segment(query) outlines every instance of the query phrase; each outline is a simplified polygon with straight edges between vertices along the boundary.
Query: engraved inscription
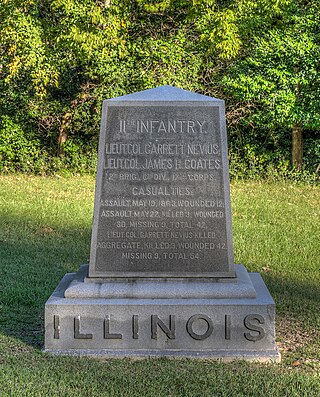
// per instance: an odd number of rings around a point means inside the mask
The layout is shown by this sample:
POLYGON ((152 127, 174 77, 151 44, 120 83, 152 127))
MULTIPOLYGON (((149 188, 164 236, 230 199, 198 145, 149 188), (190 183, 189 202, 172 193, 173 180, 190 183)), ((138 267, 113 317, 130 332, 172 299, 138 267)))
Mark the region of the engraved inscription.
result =
POLYGON ((227 340, 231 340, 231 315, 225 315, 225 339, 227 340))
MULTIPOLYGON (((181 319, 173 314, 163 317, 156 314, 151 314, 142 316, 134 314, 125 321, 115 314, 113 315, 107 314, 104 318, 96 319, 97 323, 101 324, 101 329, 104 333, 94 334, 90 327, 90 322, 84 316, 83 320, 90 333, 81 333, 80 315, 74 318, 74 339, 90 339, 101 338, 102 334, 104 340, 108 340, 108 342, 124 340, 129 338, 136 339, 147 337, 155 341, 163 337, 173 341, 183 335, 187 335, 192 339, 199 341, 203 341, 209 338, 222 339, 231 341, 240 337, 249 342, 255 343, 266 338, 266 330, 264 326, 267 320, 260 314, 250 314, 236 320, 229 314, 218 316, 198 313, 181 319), (231 333, 231 324, 234 330, 238 331, 231 333), (117 332, 111 332, 111 330, 117 330, 117 332)), ((68 324, 64 322, 65 326, 62 329, 62 336, 66 335, 68 324)), ((96 331, 97 327, 93 327, 96 331)))
POLYGON ((60 339, 60 317, 58 315, 54 315, 53 317, 54 333, 54 339, 60 339))
POLYGON ((155 119, 119 119, 119 133, 130 133, 134 132, 138 134, 142 134, 146 133, 151 134, 176 134, 180 133, 193 134, 204 134, 208 133, 207 127, 211 123, 206 120, 186 119, 155 119))
POLYGON ((74 318, 74 339, 91 339, 93 338, 93 334, 89 333, 81 333, 80 328, 80 316, 78 316, 74 318))
POLYGON ((246 332, 244 335, 247 340, 255 342, 260 340, 264 338, 265 336, 265 332, 264 328, 256 324, 263 324, 265 323, 265 319, 261 315, 257 314, 253 314, 245 317, 244 322, 245 327, 249 330, 254 332, 246 332))
POLYGON ((169 319, 169 326, 168 326, 156 315, 151 315, 151 338, 154 339, 158 339, 158 327, 165 333, 168 339, 175 339, 175 316, 170 314, 169 319))
POLYGON ((133 315, 132 318, 132 338, 134 339, 138 339, 139 337, 139 324, 138 319, 139 319, 138 315, 133 315))
POLYGON ((110 333, 110 315, 107 315, 105 319, 104 320, 104 339, 122 339, 122 335, 119 333, 110 333))
POLYGON ((124 271, 130 274, 180 274, 189 275, 201 273, 228 272, 230 263, 227 230, 227 218, 231 216, 227 210, 225 196, 225 173, 223 157, 223 144, 218 107, 207 108, 187 107, 172 108, 164 106, 147 109, 142 106, 126 107, 110 107, 108 111, 106 135, 103 146, 101 191, 96 212, 98 227, 94 244, 95 271, 97 275, 109 274, 115 275, 124 271))
POLYGON ((186 326, 187 330, 187 331, 192 338, 196 340, 203 340, 207 338, 212 334, 213 330, 213 323, 210 317, 206 315, 202 314, 201 315, 197 314, 199 315, 194 315, 188 319, 186 326), (201 321, 205 323, 206 328, 205 332, 201 333, 197 332, 194 331, 194 324, 197 322, 201 322, 201 321))

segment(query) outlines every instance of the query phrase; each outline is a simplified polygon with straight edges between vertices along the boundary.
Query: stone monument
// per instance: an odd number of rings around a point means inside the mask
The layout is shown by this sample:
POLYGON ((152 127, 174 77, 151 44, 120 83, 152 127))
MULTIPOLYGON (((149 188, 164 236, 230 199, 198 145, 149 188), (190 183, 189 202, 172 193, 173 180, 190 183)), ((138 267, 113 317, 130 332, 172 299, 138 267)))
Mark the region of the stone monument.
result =
POLYGON ((106 357, 143 356, 180 356, 218 358, 222 360, 243 359, 265 361, 280 361, 280 356, 275 343, 275 305, 260 275, 256 273, 248 273, 243 265, 234 265, 224 101, 168 86, 164 86, 104 101, 101 126, 90 260, 89 265, 83 265, 77 273, 67 274, 47 302, 45 309, 45 351, 60 354, 80 354, 106 357))

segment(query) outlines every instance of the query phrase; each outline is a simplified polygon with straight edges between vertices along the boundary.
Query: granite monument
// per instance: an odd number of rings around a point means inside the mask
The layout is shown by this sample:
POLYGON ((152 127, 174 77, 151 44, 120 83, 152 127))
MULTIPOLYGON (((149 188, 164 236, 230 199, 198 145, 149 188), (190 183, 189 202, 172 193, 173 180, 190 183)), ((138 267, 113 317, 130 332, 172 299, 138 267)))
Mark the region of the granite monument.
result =
POLYGON ((145 356, 173 356, 210 357, 224 360, 241 359, 265 361, 280 361, 280 356, 275 343, 275 305, 260 275, 256 273, 248 273, 243 265, 234 265, 224 101, 168 86, 164 86, 104 101, 101 125, 90 260, 90 264, 81 266, 79 271, 65 276, 46 304, 45 312, 45 351, 60 354, 81 354, 106 357, 145 356))

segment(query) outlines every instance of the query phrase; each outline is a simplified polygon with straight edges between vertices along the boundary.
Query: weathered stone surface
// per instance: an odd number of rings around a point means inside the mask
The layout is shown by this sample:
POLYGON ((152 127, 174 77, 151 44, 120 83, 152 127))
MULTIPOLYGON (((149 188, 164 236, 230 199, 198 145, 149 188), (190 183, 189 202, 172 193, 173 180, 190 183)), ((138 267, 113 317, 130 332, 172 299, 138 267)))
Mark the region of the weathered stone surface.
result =
POLYGON ((266 361, 280 361, 280 356, 275 343, 275 305, 260 275, 255 273, 248 273, 244 266, 234 265, 233 252, 224 101, 170 87, 158 88, 105 101, 101 126, 90 264, 82 266, 79 272, 65 276, 46 304, 45 313, 45 351, 58 354, 82 354, 100 357, 151 356, 181 356, 214 358, 227 361, 235 359, 266 361))
POLYGON ((106 280, 105 282, 93 282, 92 280, 84 282, 88 272, 88 266, 83 264, 66 290, 65 295, 66 298, 142 298, 151 299, 156 298, 160 299, 169 298, 179 299, 194 298, 214 298, 218 299, 229 298, 256 298, 256 292, 248 272, 244 266, 240 265, 236 265, 236 278, 214 279, 191 279, 180 278, 162 279, 142 278, 133 280, 127 279, 106 280))
POLYGON ((240 359, 263 361, 279 361, 280 357, 275 344, 274 318, 275 314, 274 303, 259 274, 250 274, 254 286, 258 297, 249 299, 100 299, 73 299, 64 297, 65 288, 74 278, 76 274, 67 274, 46 304, 46 334, 45 351, 60 354, 81 354, 106 357, 145 356, 181 356, 214 358, 223 360, 240 359))
POLYGON ((99 147, 99 155, 89 277, 235 277, 234 270, 226 135, 224 101, 167 86, 104 101, 99 147))

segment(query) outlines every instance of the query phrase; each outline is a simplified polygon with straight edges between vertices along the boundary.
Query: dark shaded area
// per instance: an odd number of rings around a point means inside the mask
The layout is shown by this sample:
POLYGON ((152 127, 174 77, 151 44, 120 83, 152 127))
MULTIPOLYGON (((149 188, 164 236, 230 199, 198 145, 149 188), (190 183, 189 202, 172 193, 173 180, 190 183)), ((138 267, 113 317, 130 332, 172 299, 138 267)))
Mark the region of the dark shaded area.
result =
POLYGON ((10 224, 10 229, 19 231, 29 227, 31 232, 29 236, 14 236, 14 238, 0 238, 0 256, 1 260, 0 269, 1 276, 0 285, 0 300, 2 306, 0 320, 0 332, 20 339, 24 342, 36 348, 42 348, 44 336, 44 304, 57 286, 65 273, 77 271, 81 264, 88 263, 91 234, 91 230, 77 228, 65 230, 53 230, 39 229, 39 233, 32 233, 32 229, 38 229, 27 220, 8 218, 7 220, 10 224))

